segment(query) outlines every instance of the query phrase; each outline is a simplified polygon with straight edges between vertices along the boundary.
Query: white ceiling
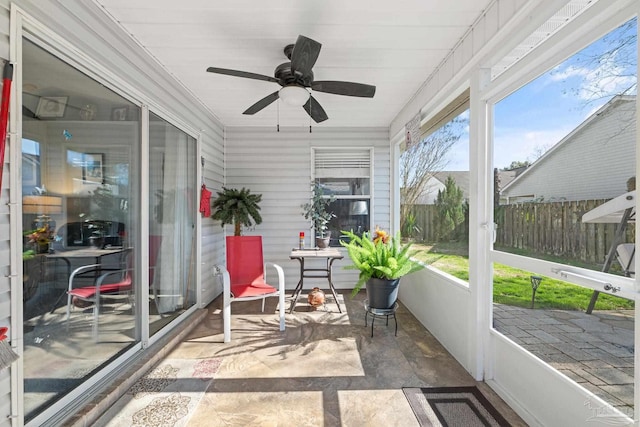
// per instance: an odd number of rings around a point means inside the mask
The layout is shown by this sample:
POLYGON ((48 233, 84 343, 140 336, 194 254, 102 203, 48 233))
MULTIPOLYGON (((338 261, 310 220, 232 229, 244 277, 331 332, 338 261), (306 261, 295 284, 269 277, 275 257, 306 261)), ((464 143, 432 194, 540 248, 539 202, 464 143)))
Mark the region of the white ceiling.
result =
POLYGON ((309 126, 309 117, 301 107, 291 107, 277 101, 251 117, 242 114, 248 107, 280 87, 275 83, 209 73, 205 70, 210 66, 245 71, 272 76, 276 66, 287 61, 282 49, 301 34, 322 43, 320 55, 313 69, 316 80, 343 80, 375 85, 377 89, 374 99, 341 96, 317 92, 313 93, 330 118, 317 126, 341 127, 362 126, 387 127, 492 0, 272 0, 268 1, 246 0, 135 0, 95 0, 117 22, 169 72, 198 98, 227 126, 275 126, 278 122, 282 126, 309 126))

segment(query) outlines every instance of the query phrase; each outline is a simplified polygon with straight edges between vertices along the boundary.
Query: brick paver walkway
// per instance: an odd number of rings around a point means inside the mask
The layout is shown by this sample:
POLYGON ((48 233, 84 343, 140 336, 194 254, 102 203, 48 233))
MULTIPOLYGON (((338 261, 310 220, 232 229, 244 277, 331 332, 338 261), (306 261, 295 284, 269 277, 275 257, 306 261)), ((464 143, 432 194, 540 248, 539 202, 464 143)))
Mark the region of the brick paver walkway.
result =
POLYGON ((584 387, 613 405, 629 416, 633 417, 634 325, 634 310, 616 311, 594 311, 591 315, 577 311, 529 309, 498 304, 494 304, 494 328, 584 387))

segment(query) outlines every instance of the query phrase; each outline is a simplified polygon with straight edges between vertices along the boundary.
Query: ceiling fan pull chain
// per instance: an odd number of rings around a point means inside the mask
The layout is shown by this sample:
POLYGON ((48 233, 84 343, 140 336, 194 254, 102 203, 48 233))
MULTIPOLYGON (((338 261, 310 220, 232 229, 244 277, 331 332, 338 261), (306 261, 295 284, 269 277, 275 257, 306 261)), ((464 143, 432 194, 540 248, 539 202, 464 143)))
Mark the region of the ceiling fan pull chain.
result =
POLYGON ((279 132, 280 131, 279 126, 279 106, 280 102, 278 99, 277 106, 277 132, 279 132))
POLYGON ((312 133, 312 129, 311 114, 311 94, 309 94, 309 98, 308 102, 309 106, 309 110, 308 114, 309 118, 309 133, 312 133))

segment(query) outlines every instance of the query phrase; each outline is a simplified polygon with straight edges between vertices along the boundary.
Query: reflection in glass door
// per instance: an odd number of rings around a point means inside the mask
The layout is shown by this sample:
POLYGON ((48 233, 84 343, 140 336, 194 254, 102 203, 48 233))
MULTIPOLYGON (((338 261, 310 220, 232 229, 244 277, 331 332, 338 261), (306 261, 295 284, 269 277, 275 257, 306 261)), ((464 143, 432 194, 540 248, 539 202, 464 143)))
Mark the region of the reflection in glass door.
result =
POLYGON ((187 134, 154 114, 150 114, 149 168, 150 206, 149 232, 150 294, 154 302, 149 308, 150 336, 196 303, 195 262, 195 251, 196 187, 196 140, 187 134))
POLYGON ((22 161, 23 299, 24 359, 24 409, 27 422, 67 394, 99 369, 139 341, 135 286, 131 243, 136 241, 138 230, 136 219, 139 209, 134 191, 138 186, 140 131, 140 108, 32 43, 25 41, 23 45, 23 121, 22 161))

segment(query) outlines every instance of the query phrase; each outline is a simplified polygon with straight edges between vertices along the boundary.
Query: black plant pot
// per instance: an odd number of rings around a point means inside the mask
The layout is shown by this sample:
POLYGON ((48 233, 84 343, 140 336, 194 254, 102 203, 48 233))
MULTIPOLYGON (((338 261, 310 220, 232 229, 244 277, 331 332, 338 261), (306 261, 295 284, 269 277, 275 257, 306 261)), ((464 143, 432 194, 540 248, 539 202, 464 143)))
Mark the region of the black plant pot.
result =
POLYGON ((385 310, 393 308, 393 307, 397 300, 399 283, 400 279, 388 280, 390 279, 371 278, 366 283, 366 289, 369 308, 385 310))

